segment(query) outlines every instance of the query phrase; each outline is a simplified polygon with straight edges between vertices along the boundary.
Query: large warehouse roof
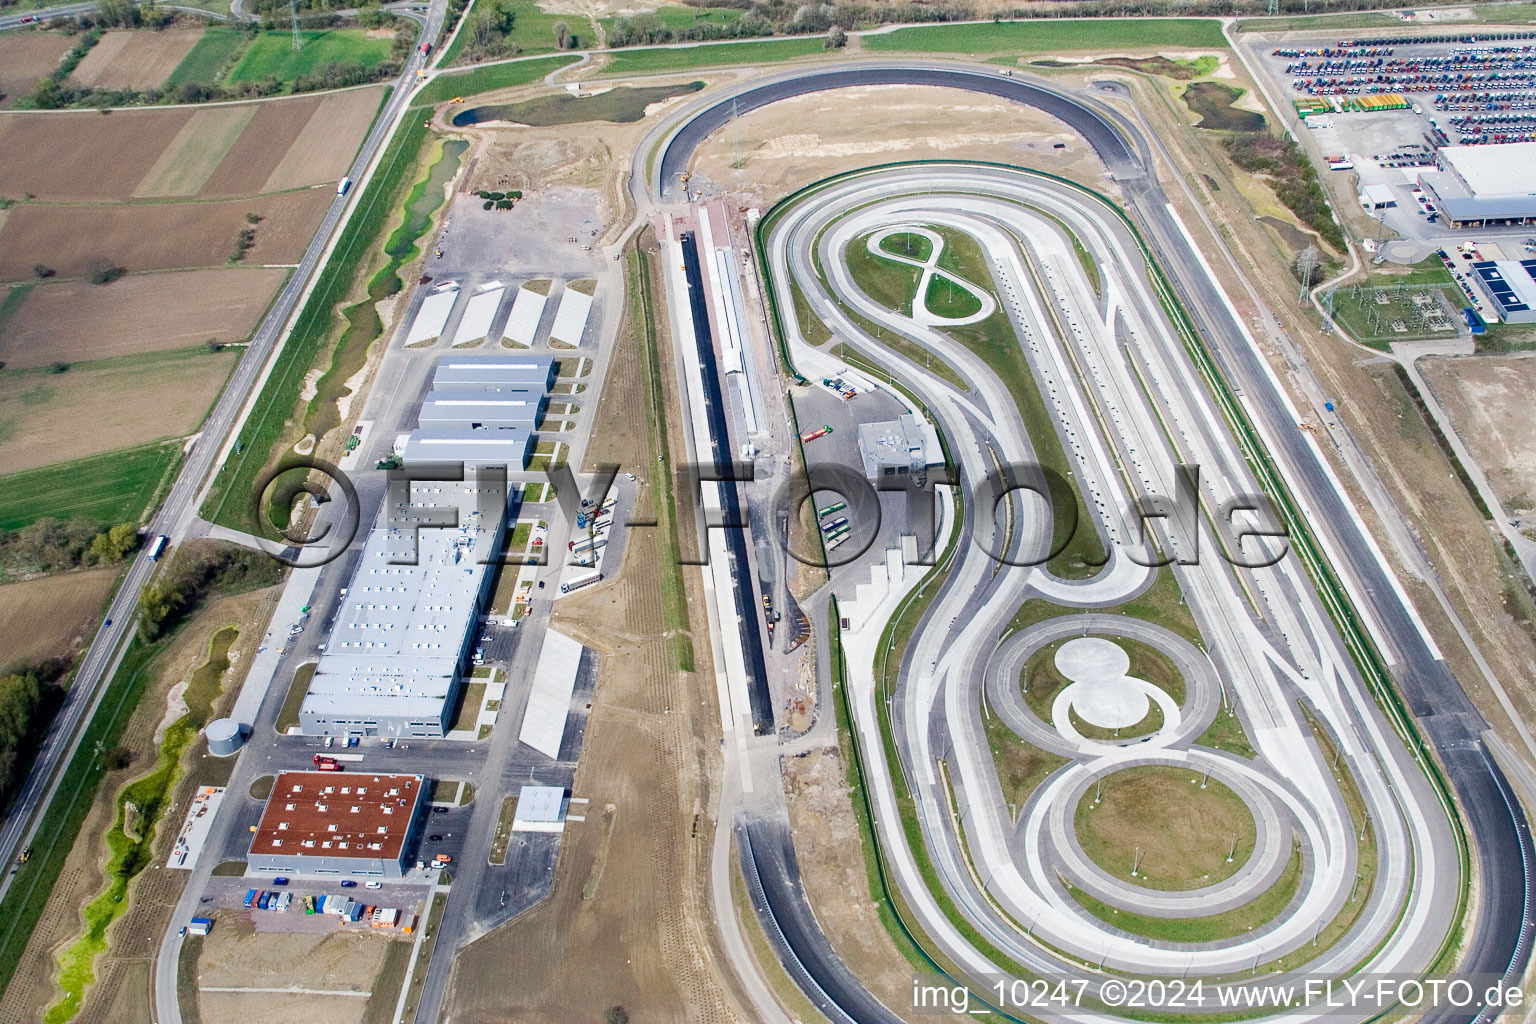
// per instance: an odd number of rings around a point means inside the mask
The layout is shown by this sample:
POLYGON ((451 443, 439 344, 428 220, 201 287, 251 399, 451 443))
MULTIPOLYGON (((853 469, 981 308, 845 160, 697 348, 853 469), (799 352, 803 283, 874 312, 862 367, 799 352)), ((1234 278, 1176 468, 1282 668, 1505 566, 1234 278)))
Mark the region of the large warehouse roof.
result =
POLYGON ((403 461, 408 464, 431 462, 459 462, 471 465, 505 465, 510 471, 522 471, 526 466, 532 449, 532 433, 523 427, 492 427, 477 429, 464 426, 420 428, 410 433, 402 454, 403 461))
POLYGON ((425 399, 418 419, 421 425, 450 426, 512 426, 533 429, 539 425, 545 404, 542 393, 521 392, 516 394, 461 388, 433 391, 425 399))
POLYGON ((437 719, 453 687, 466 636, 477 612, 479 598, 494 557, 505 497, 492 497, 495 509, 482 515, 477 480, 415 484, 412 490, 412 506, 447 506, 457 509, 458 528, 419 528, 419 521, 387 505, 369 535, 326 648, 317 665, 300 713, 331 718, 344 711, 352 719, 386 716, 423 720, 437 719))
POLYGON ((382 859, 399 859, 425 785, 421 775, 299 771, 279 773, 251 844, 251 854, 382 859))
POLYGON ((1502 196, 1527 196, 1536 194, 1536 178, 1530 170, 1536 163, 1536 141, 1490 145, 1448 146, 1440 149, 1439 154, 1477 198, 1494 198, 1502 196))
POLYGON ((528 356, 485 354, 450 355, 441 360, 433 376, 433 388, 458 385, 513 384, 544 387, 549 383, 554 371, 554 358, 550 356, 528 356))

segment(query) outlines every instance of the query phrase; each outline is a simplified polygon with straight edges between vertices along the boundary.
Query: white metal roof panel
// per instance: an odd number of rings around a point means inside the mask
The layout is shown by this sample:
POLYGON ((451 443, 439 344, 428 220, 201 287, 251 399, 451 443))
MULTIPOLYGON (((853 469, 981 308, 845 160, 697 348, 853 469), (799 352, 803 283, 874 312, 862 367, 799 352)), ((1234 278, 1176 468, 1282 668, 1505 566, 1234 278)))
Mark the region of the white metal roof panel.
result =
POLYGON ((556 313, 551 333, 553 339, 572 345, 579 345, 586 327, 592 303, 592 297, 566 286, 556 313))
POLYGON ((558 757, 578 673, 583 646, 577 641, 552 630, 546 635, 532 684, 532 688, 519 739, 552 759, 558 757))
POLYGON ((457 287, 430 294, 422 303, 408 331, 405 341, 406 345, 421 343, 440 336, 445 326, 459 294, 457 287))
POLYGON ((518 345, 531 346, 539 326, 547 300, 547 296, 539 294, 525 287, 521 287, 516 294, 508 321, 503 333, 505 338, 518 345))
POLYGON ((491 326, 504 294, 504 288, 498 286, 474 295, 469 300, 453 338, 452 345, 463 345, 483 339, 489 334, 491 326))

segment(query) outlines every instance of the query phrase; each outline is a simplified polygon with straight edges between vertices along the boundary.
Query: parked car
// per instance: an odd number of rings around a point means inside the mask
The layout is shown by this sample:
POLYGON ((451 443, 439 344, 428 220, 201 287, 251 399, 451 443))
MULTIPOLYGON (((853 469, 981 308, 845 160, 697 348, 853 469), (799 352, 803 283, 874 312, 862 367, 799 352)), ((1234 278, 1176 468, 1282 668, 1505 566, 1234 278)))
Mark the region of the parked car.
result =
POLYGON ((382 889, 382 882, 375 880, 370 880, 365 883, 365 888, 373 890, 382 889))
POLYGON ((357 884, 356 880, 347 879, 340 881, 340 886, 343 888, 355 888, 357 884))
POLYGON ((440 842, 444 838, 442 834, 432 834, 428 836, 428 840, 432 842, 440 842))
POLYGON ((432 806, 431 812, 437 814, 444 814, 449 812, 449 808, 444 806, 432 806))

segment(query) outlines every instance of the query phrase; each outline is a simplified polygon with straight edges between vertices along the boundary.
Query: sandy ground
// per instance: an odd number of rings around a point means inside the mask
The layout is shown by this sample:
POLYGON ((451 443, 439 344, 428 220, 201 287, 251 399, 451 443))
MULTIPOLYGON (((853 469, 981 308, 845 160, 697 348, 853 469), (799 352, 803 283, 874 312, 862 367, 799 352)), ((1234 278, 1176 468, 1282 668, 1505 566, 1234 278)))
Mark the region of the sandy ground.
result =
POLYGON ((883 928, 869 890, 861 841, 852 809, 843 760, 837 751, 812 752, 787 762, 785 786, 797 854, 808 899, 833 946, 855 974, 889 1007, 911 1006, 912 969, 883 928))
POLYGON ((205 1024, 242 1024, 254 1020, 276 1024, 298 1024, 318 1020, 340 1024, 355 1024, 360 1021, 388 949, 390 938, 360 930, 336 930, 321 934, 301 932, 256 932, 252 927, 248 912, 238 916, 223 915, 207 939, 198 962, 199 1008, 205 1024), (211 990, 222 988, 286 988, 291 986, 319 991, 300 995, 265 992, 223 992, 211 990))
POLYGON ((0 373, 0 471, 14 472, 153 441, 162 437, 183 437, 199 427, 237 360, 237 350, 227 349, 217 355, 205 352, 144 364, 90 368, 74 367, 59 375, 43 370, 0 373))
POLYGON ((71 77, 81 84, 98 88, 142 90, 160 87, 203 35, 203 28, 188 30, 138 31, 109 31, 84 57, 71 77))
POLYGON ((1054 117, 1004 100, 936 87, 877 86, 845 89, 790 99, 747 114, 714 135, 700 148, 694 166, 700 177, 767 205, 803 185, 840 172, 883 162, 930 159, 970 159, 995 161, 1049 171, 1103 189, 1106 185, 1100 162, 1074 133, 1054 117), (881 119, 868 116, 873 106, 883 111, 881 119))
POLYGON ((29 91, 43 75, 57 67, 64 54, 73 46, 73 40, 59 33, 6 32, 0 35, 0 109, 9 107, 17 97, 29 91))
MULTIPOLYGON (((78 908, 100 891, 103 882, 100 865, 105 855, 105 834, 115 815, 115 793, 126 783, 142 775, 153 765, 152 735, 165 710, 167 692, 206 660, 209 641, 218 630, 233 623, 242 626, 216 709, 228 707, 261 638, 275 602, 277 587, 216 600, 196 615, 153 664, 153 679, 124 731, 122 745, 131 757, 127 768, 108 774, 48 901, 36 931, 18 963, 15 978, 0 1000, 0 1021, 42 1020, 44 1008, 53 997, 53 950, 72 940, 80 926, 78 908)), ((113 1024, 153 1020, 148 969, 186 878, 185 872, 160 867, 177 830, 164 824, 182 820, 191 794, 198 784, 222 784, 232 762, 207 756, 204 742, 194 742, 184 763, 187 770, 157 832, 154 864, 133 880, 130 909, 109 931, 109 949, 96 963, 97 982, 88 992, 77 1024, 113 1024)), ((259 1013, 245 1020, 269 1020, 259 1013)))
POLYGON ((5 648, 0 667, 68 654, 78 650, 87 639, 117 576, 117 569, 108 568, 46 576, 33 580, 0 586, 0 637, 5 638, 5 648))
POLYGON ((213 338, 224 343, 244 341, 254 329, 269 302, 286 277, 286 270, 254 267, 128 276, 104 287, 77 280, 33 287, 0 334, 0 362, 13 369, 51 365, 55 361, 73 362, 197 345, 213 338))
POLYGON ((1420 362, 1421 370, 1452 419, 1456 430, 1488 477, 1504 506, 1514 515, 1529 515, 1536 506, 1536 423, 1530 415, 1532 394, 1536 392, 1536 360, 1529 356, 1485 357, 1462 359, 1427 359, 1420 362))
MULTIPOLYGON (((476 941, 459 954, 450 991, 448 1016, 461 1024, 552 1024, 601 1019, 608 1006, 623 1005, 635 1021, 723 1023, 740 1019, 720 973, 707 897, 708 858, 715 827, 713 782, 720 770, 718 714, 711 681, 672 668, 658 599, 659 565, 654 530, 630 532, 620 578, 562 601, 555 622, 600 652, 602 660, 573 794, 591 799, 593 810, 584 824, 570 826, 564 835, 552 899, 507 926, 476 941), (604 819, 598 810, 612 804, 614 816, 607 857, 599 861, 604 819)), ((593 436, 608 439, 600 456, 634 464, 655 459, 644 450, 643 379, 632 334, 621 334, 593 436)), ((695 660, 708 665, 709 652, 699 645, 695 660)))

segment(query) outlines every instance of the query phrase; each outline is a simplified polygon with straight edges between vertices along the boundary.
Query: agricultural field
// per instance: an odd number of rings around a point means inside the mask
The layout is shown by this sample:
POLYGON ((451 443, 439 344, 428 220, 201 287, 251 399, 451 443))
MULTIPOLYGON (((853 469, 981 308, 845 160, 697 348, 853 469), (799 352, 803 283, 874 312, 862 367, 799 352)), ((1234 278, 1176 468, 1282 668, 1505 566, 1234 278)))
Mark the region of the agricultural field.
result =
POLYGON ((29 663, 70 653, 86 640, 117 579, 117 569, 103 568, 44 577, 23 582, 0 585, 0 635, 6 638, 4 664, 29 663))
POLYGON ((29 92, 40 78, 57 67, 65 53, 71 49, 74 40, 58 33, 24 32, 0 32, 0 109, 10 106, 16 98, 29 92))
POLYGON ((0 119, 0 150, 9 155, 0 167, 0 196, 19 197, 29 195, 48 202, 96 202, 177 196, 217 197, 256 194, 336 181, 344 174, 383 98, 382 86, 319 96, 304 96, 194 110, 185 108, 120 110, 107 117, 85 112, 40 112, 0 119), (110 162, 81 155, 111 152, 110 162))
POLYGON ((356 62, 371 69, 390 55, 393 34, 370 38, 371 34, 360 28, 301 32, 303 47, 296 51, 292 48, 291 32, 263 32, 246 48, 229 73, 227 82, 234 84, 262 81, 270 76, 280 82, 291 82, 300 77, 313 74, 325 65, 343 62, 356 62))
POLYGON ((105 33, 97 44, 83 58, 71 77, 77 83, 95 88, 142 91, 161 87, 197 44, 203 33, 203 28, 154 31, 113 31, 105 33))
POLYGON ((181 445, 175 441, 155 442, 34 469, 0 476, 0 530, 18 529, 42 518, 79 520, 104 526, 141 520, 162 488, 170 485, 170 470, 180 463, 181 445))
POLYGON ((58 374, 49 369, 7 370, 0 374, 0 467, 13 473, 143 444, 162 438, 187 436, 198 428, 227 379, 238 357, 233 349, 215 353, 202 348, 162 352, 76 365, 58 374))
POLYGON ((186 82, 211 83, 219 81, 250 38, 240 29, 212 26, 205 31, 163 83, 168 89, 186 82))
POLYGON ((862 45, 865 50, 894 51, 980 53, 1079 51, 1129 48, 1170 47, 1226 49, 1226 40, 1216 19, 1145 19, 1065 19, 907 28, 863 36, 862 45))
POLYGON ((334 196, 334 190, 320 188, 230 201, 198 203, 137 204, 112 206, 51 206, 24 204, 11 209, 0 231, 0 282, 31 279, 37 264, 45 265, 63 277, 93 274, 103 264, 133 272, 225 265, 239 233, 248 227, 247 214, 257 216, 255 244, 244 257, 249 264, 296 264, 334 196))
POLYGON ((284 269, 252 267, 127 276, 105 287, 78 280, 31 286, 0 332, 0 363, 11 369, 23 369, 195 346, 207 342, 231 343, 246 340, 287 275, 284 269))

